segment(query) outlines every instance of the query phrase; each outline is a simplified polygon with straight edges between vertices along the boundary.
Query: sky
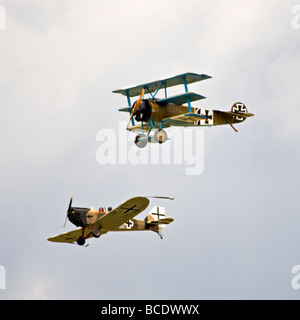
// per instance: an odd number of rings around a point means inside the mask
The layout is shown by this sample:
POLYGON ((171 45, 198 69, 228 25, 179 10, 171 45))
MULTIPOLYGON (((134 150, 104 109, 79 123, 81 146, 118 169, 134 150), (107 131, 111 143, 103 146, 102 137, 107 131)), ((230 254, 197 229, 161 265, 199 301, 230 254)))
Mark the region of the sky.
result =
MULTIPOLYGON (((298 200, 300 151, 299 146, 300 129, 298 124, 300 93, 299 88, 300 61, 297 1, 263 0, 240 1, 234 0, 97 1, 63 0, 0 0, 0 7, 5 14, 5 28, 0 29, 0 91, 1 203, 0 264, 5 270, 6 289, 0 289, 0 299, 253 299, 300 299, 300 292, 292 287, 292 267, 300 265, 299 236, 300 221, 298 200), (195 141, 179 144, 179 150, 173 150, 173 139, 153 150, 172 148, 171 157, 184 153, 182 163, 157 163, 99 163, 96 155, 103 142, 98 140, 99 132, 115 133, 114 147, 124 132, 119 130, 128 119, 128 115, 118 112, 118 108, 127 106, 126 98, 111 92, 117 89, 189 72, 212 75, 212 79, 190 85, 189 89, 208 98, 194 105, 219 110, 229 110, 235 102, 242 101, 255 116, 238 125, 236 133, 228 126, 199 129, 202 147, 198 149, 195 141), (46 238, 61 233, 70 196, 74 197, 73 206, 115 207, 133 196, 158 195, 175 197, 173 201, 151 199, 150 207, 136 218, 144 218, 153 205, 165 206, 167 215, 175 220, 163 231, 164 239, 151 232, 109 233, 98 239, 90 239, 88 248, 48 242, 46 238), (188 148, 200 150, 198 156, 204 164, 200 175, 186 175, 189 157, 184 158, 188 148)), ((132 148, 133 133, 128 133, 128 148, 137 158, 140 151, 132 148)), ((184 88, 176 87, 174 92, 181 93, 184 88)), ((68 222, 66 229, 71 231, 73 226, 68 222)), ((179 133, 183 135, 187 132, 180 128, 179 133)))

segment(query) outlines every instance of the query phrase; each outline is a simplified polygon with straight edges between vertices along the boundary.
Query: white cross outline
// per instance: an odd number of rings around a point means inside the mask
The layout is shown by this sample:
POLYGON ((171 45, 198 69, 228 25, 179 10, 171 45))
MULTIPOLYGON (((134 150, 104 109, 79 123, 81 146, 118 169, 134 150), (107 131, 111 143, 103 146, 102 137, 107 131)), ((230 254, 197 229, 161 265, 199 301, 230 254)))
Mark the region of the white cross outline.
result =
POLYGON ((132 229, 134 225, 134 222, 131 220, 129 220, 125 222, 124 225, 125 229, 132 229))
POLYGON ((207 126, 213 125, 213 110, 206 109, 202 108, 196 108, 195 111, 195 113, 206 117, 211 117, 211 119, 205 119, 194 121, 194 125, 199 125, 197 126, 205 125, 209 125, 207 126), (204 114, 201 113, 201 109, 203 109, 203 112, 204 114))
MULTIPOLYGON (((243 103, 236 103, 232 109, 233 112, 237 112, 236 111, 240 112, 247 113, 247 109, 243 103)), ((236 119, 241 121, 241 120, 245 119, 244 118, 240 116, 236 116, 236 119)))

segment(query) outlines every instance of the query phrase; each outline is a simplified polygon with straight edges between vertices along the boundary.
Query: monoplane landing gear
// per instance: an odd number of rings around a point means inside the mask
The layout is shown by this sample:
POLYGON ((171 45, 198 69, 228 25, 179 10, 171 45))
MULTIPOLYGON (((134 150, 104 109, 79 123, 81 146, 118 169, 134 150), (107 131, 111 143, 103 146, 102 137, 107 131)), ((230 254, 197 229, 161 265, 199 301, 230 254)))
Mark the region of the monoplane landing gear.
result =
POLYGON ((160 239, 163 239, 163 237, 162 233, 158 231, 157 234, 159 235, 160 239))
POLYGON ((167 134, 165 130, 161 129, 155 131, 154 138, 156 142, 161 144, 165 142, 167 139, 167 134))
POLYGON ((76 241, 78 245, 83 246, 85 243, 85 239, 89 238, 91 235, 95 238, 99 238, 101 235, 101 230, 99 229, 93 229, 91 225, 90 226, 90 230, 91 228, 90 234, 89 232, 87 236, 84 235, 84 227, 82 230, 82 235, 77 238, 76 241))
POLYGON ((148 140, 147 137, 143 136, 145 135, 139 134, 135 137, 135 140, 134 141, 137 146, 137 147, 142 148, 146 147, 148 141, 146 140, 148 140))
POLYGON ((79 236, 76 241, 77 241, 77 244, 81 246, 83 246, 85 243, 85 238, 81 236, 79 236))
POLYGON ((94 229, 92 232, 93 237, 95 238, 99 238, 101 236, 101 232, 100 229, 94 229))

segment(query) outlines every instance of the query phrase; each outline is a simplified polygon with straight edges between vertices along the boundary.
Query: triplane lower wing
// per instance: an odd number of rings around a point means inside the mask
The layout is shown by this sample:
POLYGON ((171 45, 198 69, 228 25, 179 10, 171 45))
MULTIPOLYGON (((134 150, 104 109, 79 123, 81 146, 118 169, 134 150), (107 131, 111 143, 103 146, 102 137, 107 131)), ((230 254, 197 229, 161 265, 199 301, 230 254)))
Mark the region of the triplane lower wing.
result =
POLYGON ((134 217, 145 210, 149 204, 149 199, 146 197, 136 197, 126 201, 115 209, 109 208, 105 211, 102 207, 98 211, 94 208, 90 209, 86 208, 72 207, 72 198, 71 198, 67 212, 67 218, 75 225, 80 227, 74 230, 47 239, 52 242, 71 243, 76 243, 79 245, 84 245, 86 239, 94 237, 98 238, 102 235, 114 231, 155 231, 162 239, 161 229, 167 224, 171 223, 173 219, 164 217, 164 207, 154 207, 144 220, 134 219, 134 217))
POLYGON ((222 111, 196 107, 192 107, 191 103, 196 101, 206 99, 202 95, 188 91, 188 85, 200 81, 209 79, 212 77, 205 74, 188 73, 180 74, 180 75, 135 86, 113 91, 113 93, 118 93, 127 97, 128 107, 118 109, 122 112, 130 112, 130 118, 126 129, 139 133, 135 140, 136 145, 141 148, 145 147, 148 142, 164 143, 167 139, 167 135, 164 129, 173 126, 189 126, 193 127, 206 126, 214 126, 228 124, 236 131, 232 124, 243 122, 246 118, 254 116, 249 113, 245 105, 239 102, 234 104, 230 111, 222 111), (185 92, 174 96, 168 96, 167 89, 178 85, 184 85, 185 92), (162 89, 164 92, 164 98, 158 98, 157 95, 162 89), (131 98, 139 95, 139 99, 132 105, 131 98), (145 96, 146 94, 150 95, 146 100, 145 96), (131 121, 131 126, 128 125, 131 121), (155 134, 151 135, 152 131, 155 134))

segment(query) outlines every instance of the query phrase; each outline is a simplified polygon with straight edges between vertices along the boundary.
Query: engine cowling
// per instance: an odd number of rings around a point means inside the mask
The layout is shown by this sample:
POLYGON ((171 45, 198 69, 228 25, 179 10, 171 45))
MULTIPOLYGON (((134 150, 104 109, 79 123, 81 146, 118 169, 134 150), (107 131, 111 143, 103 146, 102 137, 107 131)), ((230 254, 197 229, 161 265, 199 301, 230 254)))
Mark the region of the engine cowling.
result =
MULTIPOLYGON (((147 122, 151 117, 152 109, 151 104, 149 100, 145 100, 143 99, 136 113, 135 114, 135 120, 138 122, 147 122)), ((134 105, 133 106, 134 108, 134 105)))

